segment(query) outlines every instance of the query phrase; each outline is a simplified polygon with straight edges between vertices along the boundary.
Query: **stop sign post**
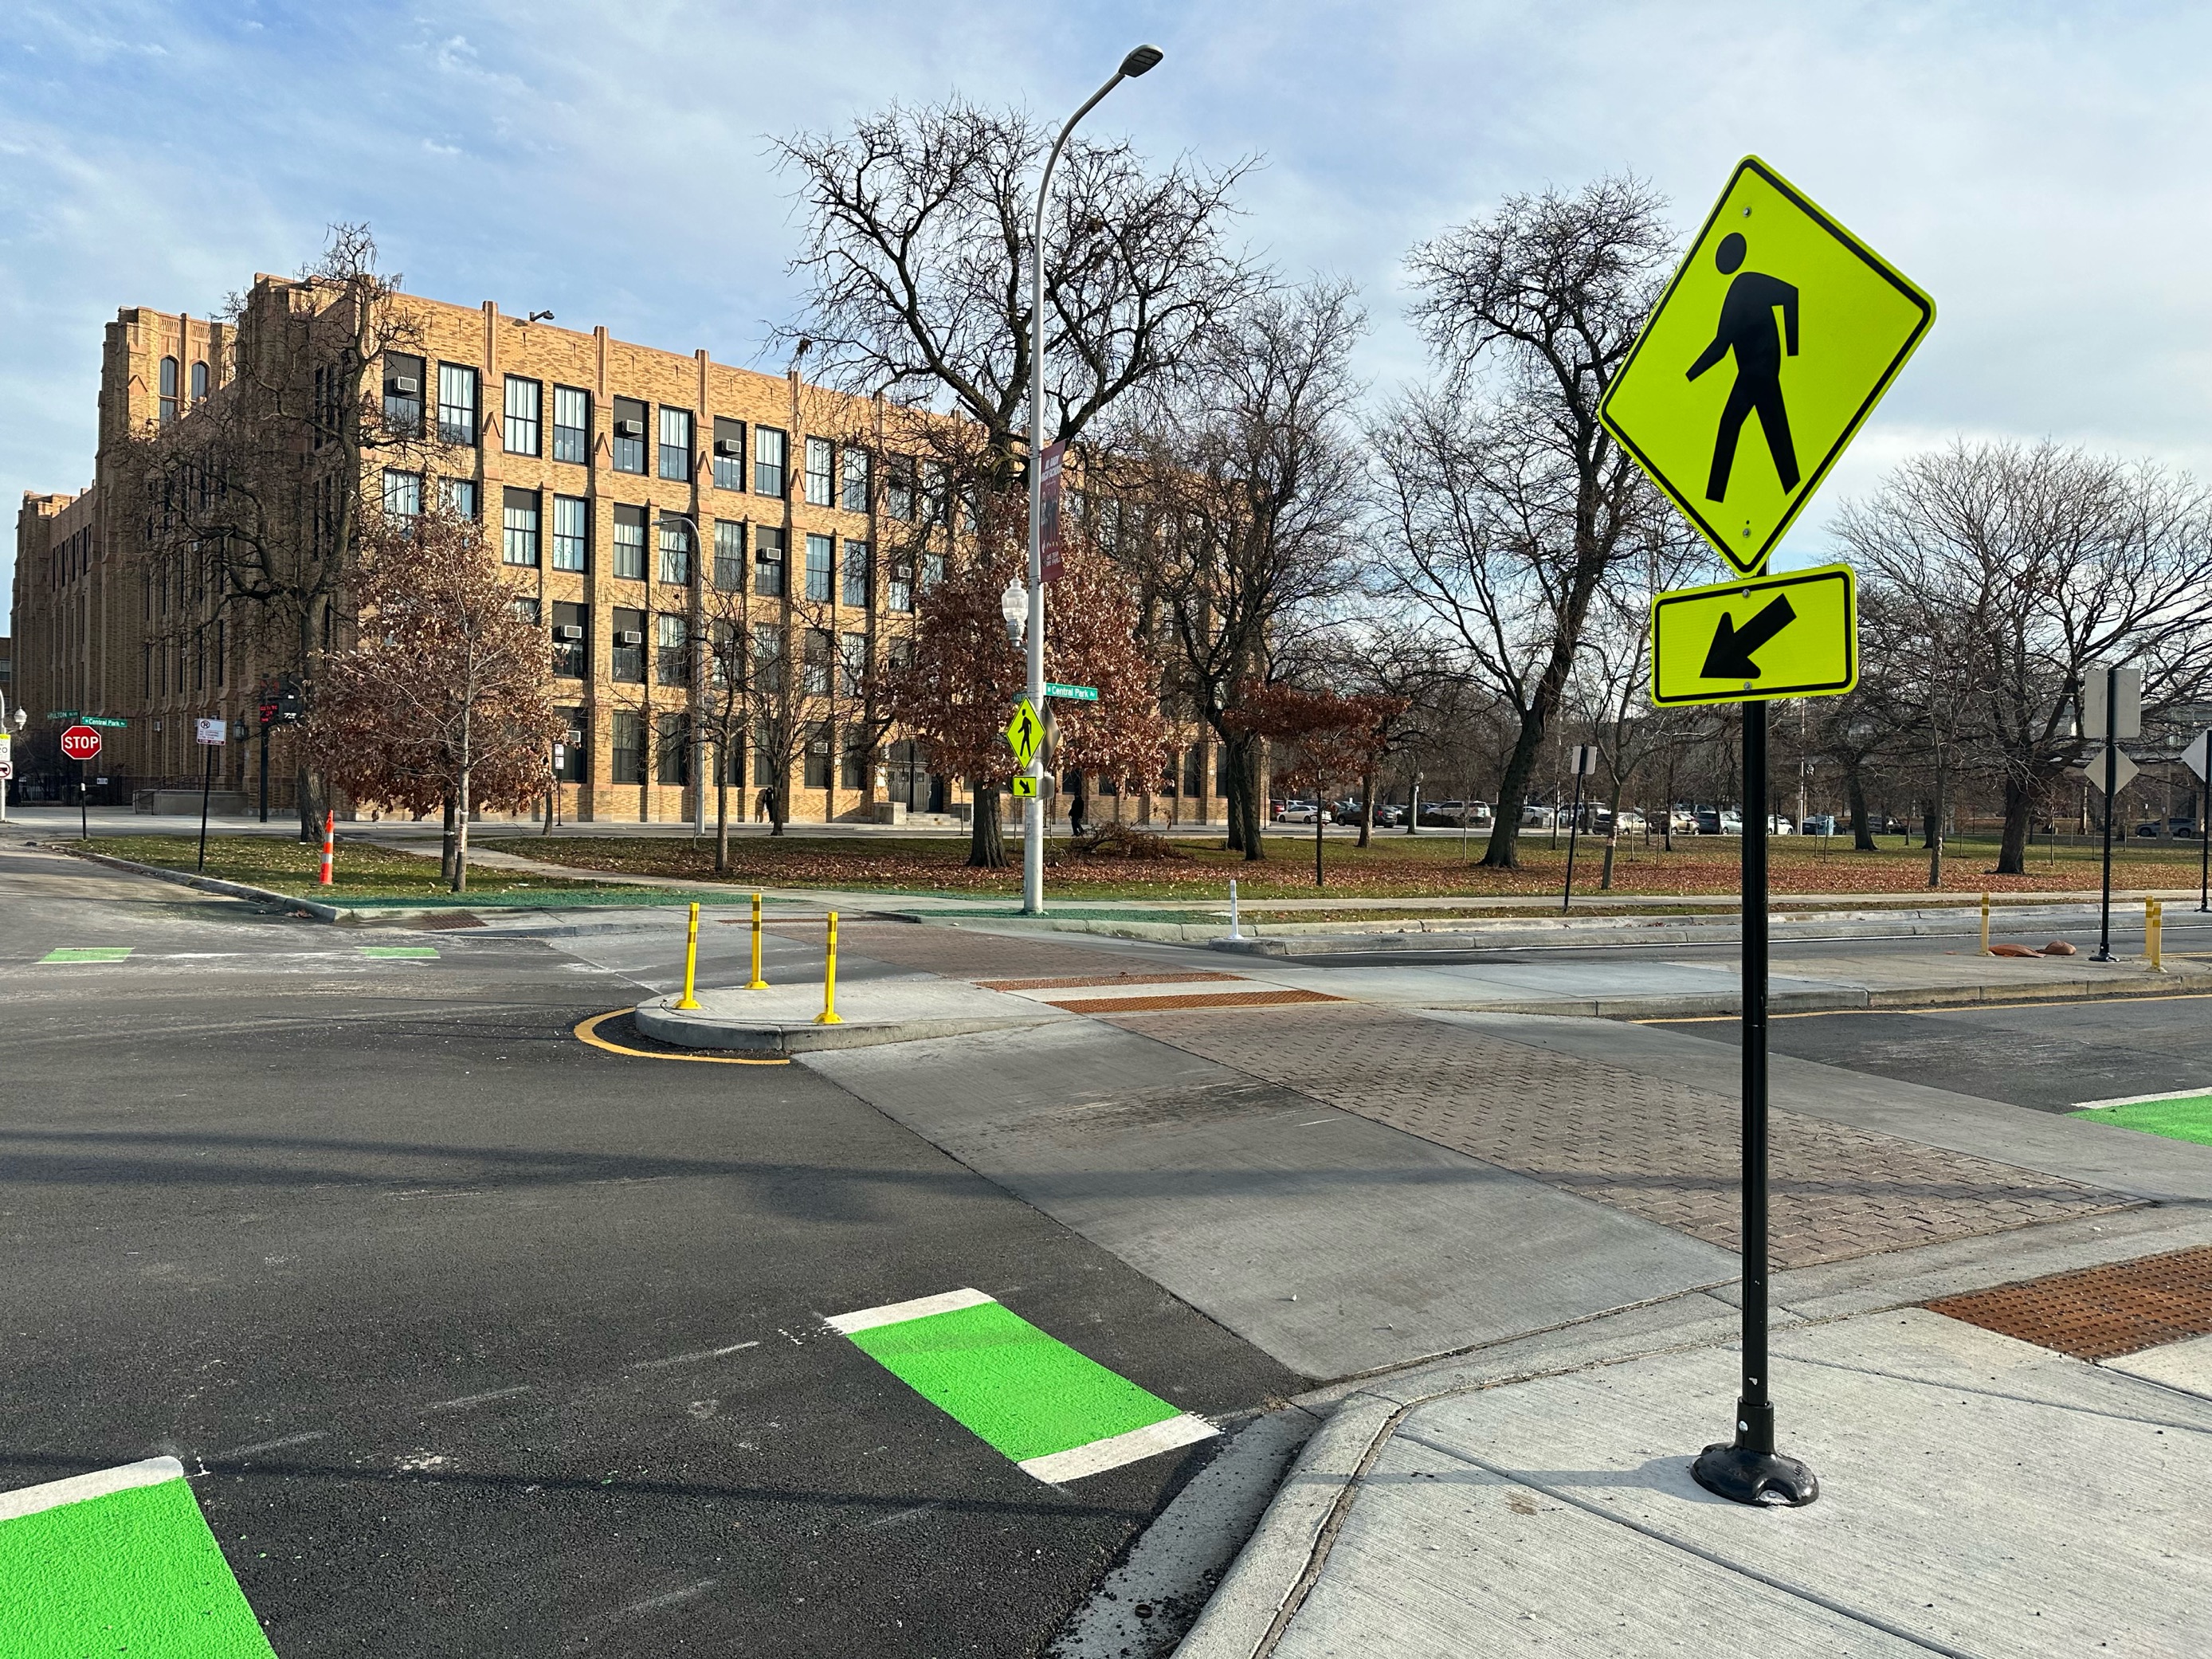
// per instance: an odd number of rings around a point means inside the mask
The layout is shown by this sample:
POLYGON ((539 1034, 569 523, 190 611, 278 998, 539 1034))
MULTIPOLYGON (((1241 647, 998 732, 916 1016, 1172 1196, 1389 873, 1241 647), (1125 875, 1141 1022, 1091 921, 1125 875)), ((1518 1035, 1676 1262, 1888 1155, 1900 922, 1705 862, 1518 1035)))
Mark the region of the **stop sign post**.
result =
POLYGON ((62 736, 61 745, 65 756, 77 761, 80 766, 81 839, 88 839, 88 764, 100 754, 102 739, 96 728, 78 723, 68 728, 62 736))

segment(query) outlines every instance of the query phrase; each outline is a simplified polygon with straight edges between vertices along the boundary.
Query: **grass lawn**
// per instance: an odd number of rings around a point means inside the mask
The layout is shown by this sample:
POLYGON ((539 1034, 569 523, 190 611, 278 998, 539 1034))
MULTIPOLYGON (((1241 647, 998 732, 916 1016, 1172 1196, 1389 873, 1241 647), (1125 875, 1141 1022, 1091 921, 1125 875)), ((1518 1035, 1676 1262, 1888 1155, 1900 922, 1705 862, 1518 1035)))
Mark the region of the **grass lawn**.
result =
MULTIPOLYGON (((1535 897, 1560 892, 1567 843, 1542 834, 1522 837, 1519 871, 1480 868, 1481 839, 1470 837, 1464 859, 1458 836, 1439 831, 1416 836, 1380 832, 1366 850, 1346 840, 1324 843, 1325 887, 1316 888, 1310 842, 1269 836, 1264 861, 1249 862, 1216 842, 1178 841, 1184 859, 1069 858, 1057 842, 1048 867, 1048 887, 1062 896, 1218 903, 1233 877, 1244 901, 1314 897, 1535 897)), ((966 867, 967 841, 952 837, 770 837, 753 832, 731 841, 731 872, 717 878, 711 840, 535 836, 483 844, 578 868, 743 884, 976 896, 1019 893, 1019 848, 1010 842, 1011 866, 995 871, 966 867)), ((1926 894, 1927 854, 1919 848, 1901 852, 1893 838, 1877 853, 1853 853, 1846 842, 1778 837, 1771 845, 1771 890, 1776 893, 1926 894)), ((1733 836, 1680 839, 1674 853, 1625 842, 1617 853, 1613 890, 1625 895, 1720 896, 1738 890, 1740 842, 1733 836)), ((2095 848, 2038 849, 2024 877, 1994 877, 1995 840, 1954 838, 1946 845, 1945 895, 2093 889, 2099 879, 2095 848)), ((2194 882, 2197 855, 2188 844, 2163 844, 2116 850, 2115 887, 2179 887, 2194 882)), ((1577 894, 1597 896, 1604 848, 1585 840, 1576 861, 1577 894)))
POLYGON ((2072 1115, 2111 1125, 2201 1144, 2212 1145, 2212 1094, 2202 1094, 2185 1097, 2142 1102, 2075 1112, 2072 1115))
MULTIPOLYGON (((197 871, 198 836, 106 837, 68 843, 107 855, 325 901, 450 898, 434 857, 428 858, 342 840, 337 845, 331 886, 318 885, 321 848, 280 836, 210 835, 204 871, 197 871)), ((650 894, 659 902, 672 897, 666 891, 471 866, 465 898, 520 897, 551 893, 650 894)))

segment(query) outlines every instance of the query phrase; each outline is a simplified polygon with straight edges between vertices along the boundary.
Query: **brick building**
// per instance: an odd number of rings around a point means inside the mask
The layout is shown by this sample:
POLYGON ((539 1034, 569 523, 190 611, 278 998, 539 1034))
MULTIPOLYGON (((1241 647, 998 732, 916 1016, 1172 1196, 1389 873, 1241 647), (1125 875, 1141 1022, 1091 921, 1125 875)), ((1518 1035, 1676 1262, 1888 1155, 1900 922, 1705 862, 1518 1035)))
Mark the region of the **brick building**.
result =
MULTIPOLYGON (((380 351, 375 368, 386 422, 419 426, 420 449, 364 459, 363 494, 401 512, 437 497, 483 519, 500 556, 549 633, 557 703, 577 734, 561 769, 560 812, 568 821, 682 821, 698 812, 702 752, 686 734, 701 590, 739 593, 750 636, 801 666, 806 736, 788 781, 791 817, 804 822, 962 811, 966 784, 932 774, 922 745, 870 726, 860 704, 867 665, 895 649, 946 549, 947 529, 918 526, 913 477, 872 463, 883 410, 789 374, 763 374, 503 313, 401 295, 409 349, 380 351)), ((15 694, 33 717, 18 764, 33 793, 75 776, 55 747, 69 714, 125 717, 99 763, 117 805, 161 787, 198 787, 192 719, 219 714, 255 731, 266 678, 208 592, 146 557, 153 526, 125 502, 125 438, 203 419, 234 372, 240 342, 223 323, 132 307, 106 327, 94 483, 77 495, 26 494, 19 519, 14 606, 15 694)), ((1213 756, 1199 748, 1173 755, 1158 793, 1107 803, 1109 817, 1210 821, 1221 816, 1213 756)), ((242 329, 326 305, 313 284, 259 276, 249 297, 242 329)), ((258 787, 256 745, 233 742, 221 758, 223 786, 252 796, 258 787)), ((732 767, 733 817, 747 811, 763 782, 758 750, 732 767)), ((290 803, 289 733, 276 727, 268 776, 273 805, 290 803)))

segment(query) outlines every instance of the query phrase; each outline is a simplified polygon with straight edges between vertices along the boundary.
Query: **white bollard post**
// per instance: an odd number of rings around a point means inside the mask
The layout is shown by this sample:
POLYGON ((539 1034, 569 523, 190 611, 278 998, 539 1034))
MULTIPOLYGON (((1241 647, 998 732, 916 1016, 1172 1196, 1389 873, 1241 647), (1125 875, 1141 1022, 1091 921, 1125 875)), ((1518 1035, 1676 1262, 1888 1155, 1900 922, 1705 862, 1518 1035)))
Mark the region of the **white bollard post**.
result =
POLYGON ((1241 941, 1242 936, 1239 927, 1237 884, 1236 879, 1231 879, 1229 884, 1230 891, 1230 915, 1231 926, 1228 939, 1233 942, 1241 941))

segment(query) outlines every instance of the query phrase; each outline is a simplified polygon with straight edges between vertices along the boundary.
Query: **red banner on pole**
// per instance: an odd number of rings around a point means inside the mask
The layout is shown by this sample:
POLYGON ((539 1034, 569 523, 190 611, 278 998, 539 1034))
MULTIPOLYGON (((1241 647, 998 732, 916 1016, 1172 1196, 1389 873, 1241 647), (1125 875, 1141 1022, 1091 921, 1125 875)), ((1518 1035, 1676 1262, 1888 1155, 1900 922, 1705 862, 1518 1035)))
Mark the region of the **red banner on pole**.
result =
POLYGON ((1066 446, 1064 441, 1046 446, 1042 453, 1040 563, 1042 580, 1051 582, 1062 574, 1062 537, 1063 465, 1066 446))

